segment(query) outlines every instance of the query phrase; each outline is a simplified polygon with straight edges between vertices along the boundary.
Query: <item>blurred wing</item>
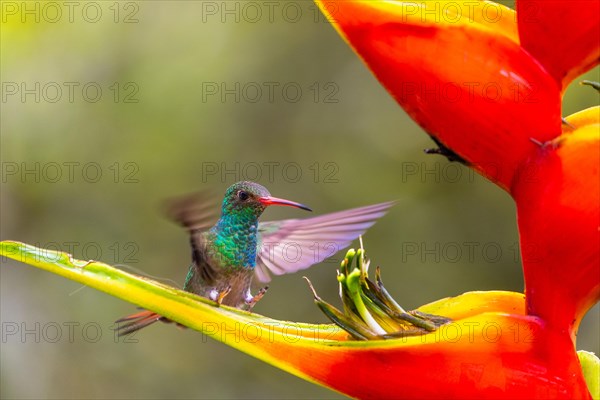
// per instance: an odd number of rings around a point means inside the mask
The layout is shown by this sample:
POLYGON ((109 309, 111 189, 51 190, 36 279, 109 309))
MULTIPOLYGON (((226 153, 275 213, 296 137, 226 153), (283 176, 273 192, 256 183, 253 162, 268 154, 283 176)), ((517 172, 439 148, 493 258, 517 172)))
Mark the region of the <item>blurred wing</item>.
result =
POLYGON ((382 217, 395 202, 388 202, 332 213, 310 218, 263 222, 259 223, 259 253, 257 259, 256 276, 259 281, 266 282, 270 280, 269 272, 278 275, 294 272, 305 269, 332 256, 339 251, 347 247, 375 223, 378 218, 382 217))
POLYGON ((212 227, 218 219, 221 204, 217 196, 211 191, 206 190, 174 198, 167 200, 163 206, 164 214, 172 221, 186 228, 190 231, 205 231, 212 227))
POLYGON ((203 233, 212 227, 218 219, 220 203, 217 196, 212 191, 207 190, 173 198, 165 201, 163 208, 164 213, 169 219, 187 229, 190 235, 190 242, 192 257, 192 269, 187 278, 183 289, 197 293, 194 288, 201 287, 200 279, 210 283, 214 281, 216 274, 213 267, 208 262, 206 258, 206 243, 204 242, 203 233))

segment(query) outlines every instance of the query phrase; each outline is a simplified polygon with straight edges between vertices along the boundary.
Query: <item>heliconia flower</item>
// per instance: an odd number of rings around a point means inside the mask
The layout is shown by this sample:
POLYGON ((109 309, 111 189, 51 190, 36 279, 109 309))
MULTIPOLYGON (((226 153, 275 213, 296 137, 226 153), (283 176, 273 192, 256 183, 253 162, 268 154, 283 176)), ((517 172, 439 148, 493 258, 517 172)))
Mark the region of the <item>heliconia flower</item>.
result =
POLYGON ((384 287, 381 277, 380 268, 377 266, 376 281, 369 280, 368 269, 370 261, 366 259, 363 247, 357 250, 349 249, 338 273, 338 281, 340 285, 340 296, 344 308, 343 312, 320 298, 317 294, 309 279, 305 278, 314 294, 315 302, 328 318, 350 334, 356 340, 372 340, 410 337, 408 336, 424 335, 437 330, 442 326, 452 322, 451 318, 416 311, 408 312, 397 303, 384 287))
MULTIPOLYGON (((584 313, 600 299, 600 138, 600 108, 595 107, 561 120, 562 93, 575 77, 597 65, 600 57, 600 1, 561 1, 517 0, 516 12, 492 2, 448 1, 419 2, 407 1, 377 1, 315 0, 324 13, 395 99, 452 157, 463 161, 510 193, 516 201, 526 290, 526 313, 543 319, 546 328, 572 338, 572 347, 567 352, 574 353, 575 334, 584 313)), ((547 352, 557 352, 556 348, 548 341, 547 352)))
POLYGON ((532 314, 542 316, 574 334, 583 315, 600 297, 600 238, 598 228, 598 207, 600 203, 598 171, 598 108, 593 108, 562 123, 560 112, 561 95, 572 78, 597 64, 600 54, 600 1, 517 1, 517 19, 512 10, 489 2, 480 2, 479 7, 468 1, 407 2, 403 1, 317 1, 337 29, 363 59, 392 95, 426 131, 476 169, 511 193, 517 202, 528 306, 532 314), (495 88, 493 97, 486 88, 495 88))

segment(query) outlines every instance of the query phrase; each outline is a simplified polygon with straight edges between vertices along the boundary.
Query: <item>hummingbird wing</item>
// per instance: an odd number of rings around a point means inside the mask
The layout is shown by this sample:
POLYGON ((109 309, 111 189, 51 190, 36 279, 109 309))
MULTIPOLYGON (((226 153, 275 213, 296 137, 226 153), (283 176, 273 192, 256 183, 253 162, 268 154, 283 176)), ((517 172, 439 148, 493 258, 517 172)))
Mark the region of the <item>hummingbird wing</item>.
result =
MULTIPOLYGON (((218 211, 214 206, 217 202, 213 193, 209 191, 203 191, 167 200, 163 205, 163 211, 166 216, 189 231, 193 262, 185 282, 184 289, 200 295, 204 285, 212 284, 217 273, 207 260, 206 251, 206 243, 203 232, 210 228, 217 219, 218 211)), ((150 311, 145 310, 120 319, 116 321, 117 324, 124 323, 116 328, 119 336, 128 335, 158 321, 172 322, 165 317, 150 311)))
POLYGON ((216 204, 220 204, 215 193, 209 190, 205 190, 170 199, 166 201, 163 208, 165 214, 169 219, 187 229, 190 235, 190 244, 192 252, 192 265, 188 274, 184 287, 187 290, 198 294, 198 288, 204 284, 211 284, 214 282, 217 272, 209 261, 207 244, 205 238, 204 233, 216 223, 220 211, 216 204))
POLYGON ((392 207, 396 203, 392 201, 303 219, 292 219, 277 221, 260 222, 258 227, 259 235, 259 250, 255 272, 256 278, 262 282, 268 282, 270 278, 269 273, 280 275, 305 269, 331 256, 350 245, 352 241, 359 237, 392 207))
POLYGON ((218 219, 220 210, 218 197, 211 190, 205 190, 166 200, 163 206, 163 211, 167 218, 189 230, 190 232, 195 231, 205 231, 212 227, 218 219))

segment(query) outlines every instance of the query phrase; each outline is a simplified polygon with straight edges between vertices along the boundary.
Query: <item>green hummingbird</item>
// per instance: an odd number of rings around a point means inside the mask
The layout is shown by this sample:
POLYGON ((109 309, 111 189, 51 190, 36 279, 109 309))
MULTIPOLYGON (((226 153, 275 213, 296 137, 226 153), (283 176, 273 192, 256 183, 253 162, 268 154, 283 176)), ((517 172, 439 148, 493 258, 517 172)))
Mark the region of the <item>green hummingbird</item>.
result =
MULTIPOLYGON (((395 202, 388 202, 332 213, 310 218, 263 222, 258 221, 266 207, 273 205, 289 206, 311 211, 310 207, 291 201, 273 197, 265 187, 251 181, 243 181, 234 184, 227 189, 222 203, 220 219, 210 227, 213 219, 206 200, 199 196, 189 196, 173 202, 168 213, 169 217, 188 229, 192 251, 192 262, 184 284, 184 290, 211 299, 217 303, 249 310, 264 296, 268 286, 259 290, 256 295, 252 295, 251 288, 254 277, 261 282, 269 282, 271 273, 277 275, 295 272, 322 261, 348 246, 384 215, 395 202)), ((166 317, 149 311, 144 311, 119 319, 117 323, 125 323, 117 328, 119 335, 126 335, 160 320, 170 322, 166 317)))

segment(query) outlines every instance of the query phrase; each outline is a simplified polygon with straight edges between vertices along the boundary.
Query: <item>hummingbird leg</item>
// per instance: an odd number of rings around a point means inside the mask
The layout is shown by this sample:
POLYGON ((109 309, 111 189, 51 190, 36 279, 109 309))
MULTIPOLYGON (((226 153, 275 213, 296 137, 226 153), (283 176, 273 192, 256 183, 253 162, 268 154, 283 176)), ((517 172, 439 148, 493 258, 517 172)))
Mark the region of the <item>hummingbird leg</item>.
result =
POLYGON ((251 295, 250 290, 247 291, 246 296, 245 302, 248 306, 248 310, 251 310, 258 301, 261 300, 267 291, 269 287, 265 286, 266 287, 261 288, 257 294, 253 296, 251 295))
POLYGON ((216 301, 219 306, 221 305, 224 298, 231 292, 232 288, 230 285, 225 288, 225 289, 218 293, 218 297, 217 297, 216 301))
POLYGON ((226 287, 226 288, 221 291, 217 290, 217 288, 213 288, 209 293, 208 297, 217 303, 217 305, 221 305, 224 298, 229 294, 232 289, 231 285, 226 287))

